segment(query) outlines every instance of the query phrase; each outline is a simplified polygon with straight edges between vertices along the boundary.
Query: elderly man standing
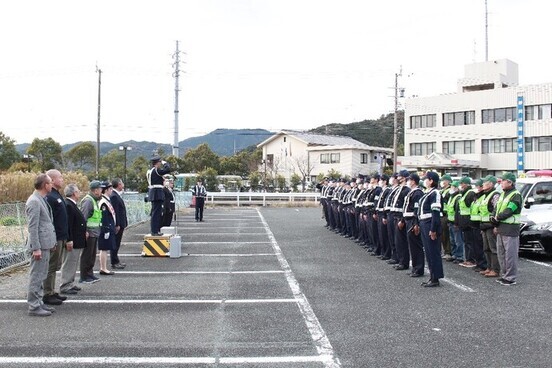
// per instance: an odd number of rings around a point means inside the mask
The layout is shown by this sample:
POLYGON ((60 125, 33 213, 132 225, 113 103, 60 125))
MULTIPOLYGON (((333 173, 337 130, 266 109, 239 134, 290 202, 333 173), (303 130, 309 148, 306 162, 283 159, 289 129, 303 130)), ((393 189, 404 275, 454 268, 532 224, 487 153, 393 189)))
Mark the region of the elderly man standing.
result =
POLYGON ((66 186, 64 190, 68 221, 68 238, 65 249, 62 253, 61 280, 60 294, 76 294, 82 289, 74 284, 76 272, 81 254, 86 245, 86 220, 77 205, 80 198, 80 191, 77 184, 71 183, 66 186))
POLYGON ((28 295, 29 315, 34 316, 50 316, 54 309, 48 306, 43 303, 43 283, 47 276, 50 256, 50 251, 55 250, 56 242, 56 234, 53 222, 53 216, 52 211, 46 200, 46 195, 51 191, 52 185, 52 180, 47 174, 41 174, 36 177, 34 184, 35 191, 28 199, 25 206, 25 210, 28 226, 29 235, 27 241, 27 245, 31 253, 29 278, 28 295))
POLYGON ((64 181, 63 177, 59 170, 52 169, 45 172, 52 180, 52 190, 47 194, 46 199, 52 210, 54 227, 56 232, 57 242, 55 250, 50 252, 50 258, 47 278, 44 282, 44 292, 43 303, 53 305, 59 305, 68 298, 60 295, 55 291, 56 277, 56 272, 60 269, 61 263, 61 254, 65 251, 66 243, 68 236, 68 229, 67 212, 65 202, 60 192, 63 189, 64 181))
POLYGON ((110 196, 110 202, 115 211, 116 219, 116 242, 110 254, 111 265, 113 269, 124 269, 127 264, 120 262, 118 254, 121 244, 124 230, 128 225, 126 206, 122 197, 125 187, 124 182, 119 178, 117 178, 112 181, 113 190, 110 196))
POLYGON ((496 226, 497 240, 497 251, 501 277, 496 281, 507 286, 516 284, 518 264, 518 260, 521 212, 523 201, 521 194, 516 190, 515 185, 516 178, 514 174, 508 172, 503 175, 501 184, 503 191, 500 196, 497 203, 493 214, 490 218, 490 222, 496 226))

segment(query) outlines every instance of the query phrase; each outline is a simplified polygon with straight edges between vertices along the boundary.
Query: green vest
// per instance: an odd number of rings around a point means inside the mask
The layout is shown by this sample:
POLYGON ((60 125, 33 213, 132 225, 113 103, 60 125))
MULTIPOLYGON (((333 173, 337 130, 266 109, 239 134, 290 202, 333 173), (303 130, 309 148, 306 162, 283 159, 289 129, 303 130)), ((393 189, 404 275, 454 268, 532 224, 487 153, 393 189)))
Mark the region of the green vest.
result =
POLYGON ((482 204, 481 204, 485 197, 484 195, 481 195, 473 202, 470 208, 470 220, 473 221, 481 221, 480 208, 482 204))
POLYGON ((454 208, 457 201, 460 197, 460 195, 455 193, 456 194, 451 195, 451 196, 445 205, 445 211, 447 215, 447 218, 449 222, 454 222, 455 218, 455 210, 454 208))
POLYGON ((469 193, 474 191, 473 189, 469 189, 462 195, 459 201, 459 205, 460 215, 465 216, 470 216, 471 212, 469 207, 465 204, 465 199, 468 194, 469 193))
MULTIPOLYGON (((517 190, 513 190, 505 199, 504 196, 504 192, 502 192, 497 203, 496 208, 496 215, 498 215, 502 212, 507 208, 509 203, 512 196, 516 194, 520 194, 517 190)), ((520 224, 520 220, 521 216, 520 214, 515 214, 502 221, 501 219, 500 223, 511 224, 520 224)))
POLYGON ((480 222, 490 222, 490 219, 491 213, 488 209, 488 204, 489 200, 493 197, 496 192, 496 190, 494 190, 489 193, 486 195, 482 195, 483 199, 480 203, 479 210, 479 214, 481 218, 480 222))
POLYGON ((82 199, 87 198, 87 197, 91 199, 93 204, 94 208, 92 215, 87 220, 87 227, 90 228, 99 228, 101 223, 102 212, 101 211, 98 204, 97 200, 93 198, 90 194, 88 194, 82 199))

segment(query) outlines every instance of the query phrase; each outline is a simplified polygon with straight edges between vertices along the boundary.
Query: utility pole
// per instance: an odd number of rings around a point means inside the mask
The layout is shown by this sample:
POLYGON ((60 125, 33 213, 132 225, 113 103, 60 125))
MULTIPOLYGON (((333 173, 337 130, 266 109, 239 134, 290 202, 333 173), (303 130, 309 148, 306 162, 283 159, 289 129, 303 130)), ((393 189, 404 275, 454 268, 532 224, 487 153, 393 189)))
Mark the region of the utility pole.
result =
POLYGON ((179 41, 176 41, 176 50, 172 57, 175 59, 174 65, 175 69, 173 76, 175 79, 175 90, 174 123, 174 138, 173 142, 172 153, 175 157, 179 158, 179 124, 178 120, 179 114, 179 76, 180 72, 179 68, 180 60, 179 41))
POLYGON ((394 113, 393 136, 393 172, 397 172, 397 163, 398 141, 398 116, 399 98, 399 94, 398 79, 402 74, 402 67, 400 73, 395 73, 394 92, 394 113))
POLYGON ((487 63, 488 59, 488 6, 488 2, 489 1, 485 0, 485 60, 487 63))
POLYGON ((101 107, 101 78, 102 70, 100 69, 96 66, 96 72, 97 72, 99 76, 98 83, 98 94, 97 117, 97 131, 96 154, 96 165, 95 169, 96 173, 96 179, 99 178, 99 173, 100 151, 100 119, 101 113, 100 115, 101 107))

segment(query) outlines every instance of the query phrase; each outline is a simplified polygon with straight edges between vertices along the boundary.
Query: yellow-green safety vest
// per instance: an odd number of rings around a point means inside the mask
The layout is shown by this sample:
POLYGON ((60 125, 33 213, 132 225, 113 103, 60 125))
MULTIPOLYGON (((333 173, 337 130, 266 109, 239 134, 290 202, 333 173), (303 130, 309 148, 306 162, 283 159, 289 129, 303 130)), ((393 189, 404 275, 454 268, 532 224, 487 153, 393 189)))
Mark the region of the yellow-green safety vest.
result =
POLYGON ((463 194, 459 200, 459 205, 460 215, 465 216, 470 216, 471 212, 469 207, 465 204, 465 199, 466 197, 469 193, 475 191, 472 189, 470 189, 463 194))
POLYGON ((87 220, 87 227, 92 228, 98 228, 100 227, 102 214, 97 201, 89 194, 88 194, 82 199, 89 197, 92 201, 94 209, 92 215, 87 220))
POLYGON ((477 198, 472 204, 470 208, 470 220, 473 221, 481 221, 480 208, 482 204, 482 202, 485 198, 485 194, 483 194, 477 198))
POLYGON ((490 222, 490 219, 491 213, 488 209, 488 203, 490 199, 494 196, 497 191, 495 189, 486 195, 483 195, 484 199, 480 202, 479 207, 479 214, 481 218, 480 221, 483 222, 490 222))
MULTIPOLYGON (((496 214, 497 216, 507 208, 509 203, 512 196, 516 194, 520 194, 517 190, 513 190, 505 199, 504 196, 504 192, 502 192, 497 203, 496 209, 497 207, 496 214)), ((520 224, 521 214, 515 214, 502 221, 501 219, 500 223, 511 224, 520 224)))
POLYGON ((461 196, 460 195, 455 193, 450 196, 445 206, 445 213, 446 211, 448 221, 453 222, 454 222, 455 218, 455 210, 454 208, 456 203, 461 196))

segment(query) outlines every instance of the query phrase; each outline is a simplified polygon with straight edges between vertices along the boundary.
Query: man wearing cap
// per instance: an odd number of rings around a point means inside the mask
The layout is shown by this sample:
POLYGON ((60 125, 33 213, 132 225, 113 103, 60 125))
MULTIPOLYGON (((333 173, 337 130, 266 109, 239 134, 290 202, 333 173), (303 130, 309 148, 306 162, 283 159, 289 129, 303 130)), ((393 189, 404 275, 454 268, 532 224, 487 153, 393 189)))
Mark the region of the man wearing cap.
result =
MULTIPOLYGON (((406 196, 403 208, 403 221, 405 226, 407 237, 407 242, 412 262, 412 271, 410 275, 412 277, 420 277, 424 275, 425 260, 425 256, 418 223, 416 216, 420 200, 424 193, 419 186, 420 178, 417 173, 411 173, 406 185, 412 190, 406 196)), ((408 269, 408 263, 406 266, 399 264, 396 268, 397 270, 408 269)))
POLYGON ((471 268, 476 267, 474 252, 474 242, 473 229, 470 218, 471 214, 471 207, 476 198, 476 194, 471 187, 471 178, 467 177, 462 177, 460 181, 460 197, 457 202, 456 213, 457 219, 456 221, 459 227, 462 232, 464 241, 465 261, 459 264, 464 267, 471 268))
POLYGON ((356 243, 360 243, 364 240, 362 239, 363 233, 360 226, 362 213, 361 215, 362 206, 367 194, 367 185, 362 178, 358 181, 358 186, 360 189, 356 197, 354 206, 355 214, 355 220, 356 222, 355 229, 356 227, 355 240, 356 243))
POLYGON ((441 212, 441 196, 438 190, 439 178, 438 174, 434 172, 428 171, 425 176, 424 183, 426 188, 426 192, 420 200, 417 215, 420 227, 420 231, 430 274, 430 279, 421 285, 425 287, 435 287, 440 285, 439 280, 444 277, 441 253, 441 245, 440 241, 441 231, 441 222, 440 218, 441 212))
POLYGON ((407 179, 411 174, 406 170, 401 170, 398 177, 400 189, 396 193, 393 199, 391 207, 391 211, 394 221, 394 241, 396 252, 396 259, 392 259, 387 262, 390 264, 397 264, 397 269, 400 270, 408 269, 410 261, 406 231, 406 226, 403 217, 403 208, 406 196, 410 192, 410 188, 407 185, 407 179))
POLYGON ((206 189, 203 184, 203 180, 200 178, 198 178, 196 184, 192 189, 192 194, 195 198, 195 218, 196 222, 199 221, 203 222, 203 215, 205 199, 207 195, 206 189))
POLYGON ((496 183, 496 177, 490 175, 483 178, 482 195, 479 204, 480 226, 482 236, 484 253, 487 261, 487 269, 479 272, 486 277, 499 277, 500 267, 497 256, 496 235, 494 232, 494 225, 491 224, 490 217, 496 207, 500 194, 494 187, 496 183))
POLYGON ((391 190, 387 197, 385 204, 384 211, 385 216, 383 222, 387 228, 388 237, 390 252, 390 258, 384 257, 380 258, 383 260, 392 261, 396 261, 397 258, 396 253, 394 236, 395 232, 394 214, 392 211, 393 200, 398 191, 402 188, 399 184, 398 173, 394 173, 389 180, 389 185, 391 185, 391 190))
POLYGON ((487 267, 487 263, 483 249, 483 239, 480 227, 481 221, 480 209, 481 203, 485 198, 483 191, 483 179, 478 179, 475 184, 475 189, 476 197, 470 209, 470 219, 473 236, 473 252, 476 265, 473 269, 476 272, 486 271, 487 267))
POLYGON ((388 185, 389 181, 389 177, 383 173, 377 185, 382 188, 382 190, 378 200, 376 203, 376 218, 378 226, 378 245, 381 251, 377 257, 381 259, 385 259, 389 260, 391 256, 391 251, 389 243, 387 227, 383 221, 385 217, 385 204, 388 197, 392 189, 388 185))
POLYGON ((100 232, 101 219, 102 215, 98 203, 101 198, 102 193, 101 184, 99 180, 93 180, 89 185, 89 193, 80 201, 80 209, 86 221, 87 233, 88 234, 85 248, 83 250, 80 260, 80 283, 94 283, 100 280, 95 276, 93 271, 95 263, 97 251, 97 243, 100 232))
POLYGON ((325 195, 327 190, 329 187, 329 182, 327 177, 324 177, 322 181, 317 184, 316 187, 320 192, 320 203, 322 207, 322 218, 324 218, 326 222, 326 227, 330 226, 329 225, 329 219, 327 213, 327 203, 325 195))
POLYGON ((379 239, 377 218, 376 213, 375 206, 382 192, 382 188, 378 184, 380 178, 380 174, 374 174, 371 178, 371 182, 373 189, 370 193, 367 199, 367 208, 368 212, 367 225, 370 236, 371 237, 372 249, 367 249, 372 252, 371 255, 376 256, 380 255, 382 253, 382 249, 379 245, 379 239))
POLYGON ((452 259, 452 263, 459 264, 464 262, 464 241, 462 232, 458 226, 456 213, 457 203, 460 198, 459 185, 460 185, 459 181, 452 181, 449 192, 448 191, 449 197, 448 201, 444 204, 447 221, 447 225, 449 229, 452 259))
POLYGON ((164 199, 163 184, 164 180, 163 175, 170 173, 170 167, 168 163, 162 160, 158 155, 150 159, 152 166, 147 172, 148 190, 148 200, 152 203, 151 214, 150 229, 151 235, 156 236, 162 235, 160 232, 162 216, 162 207, 164 199))
POLYGON ((328 225, 327 224, 328 229, 333 230, 335 229, 336 225, 334 215, 333 217, 332 200, 334 191, 336 188, 336 181, 332 178, 331 177, 327 190, 325 191, 326 213, 326 218, 328 225))
POLYGON ((501 186, 503 190, 496 205, 496 209, 490 219, 491 223, 496 226, 497 240, 497 253, 500 266, 500 272, 501 276, 497 281, 503 285, 515 285, 517 277, 518 259, 521 211, 523 204, 523 200, 521 195, 515 188, 515 184, 516 178, 514 174, 508 172, 502 175, 501 186))
MULTIPOLYGON (((443 252, 443 258, 447 261, 452 261, 453 259, 451 249, 451 236, 449 231, 448 222, 446 211, 446 206, 443 206, 442 211, 441 223, 442 227, 442 237, 441 237, 443 252)), ((441 188, 440 192, 442 199, 442 203, 444 204, 448 203, 450 196, 449 192, 451 187, 452 179, 450 175, 447 174, 442 176, 440 180, 441 188)))

